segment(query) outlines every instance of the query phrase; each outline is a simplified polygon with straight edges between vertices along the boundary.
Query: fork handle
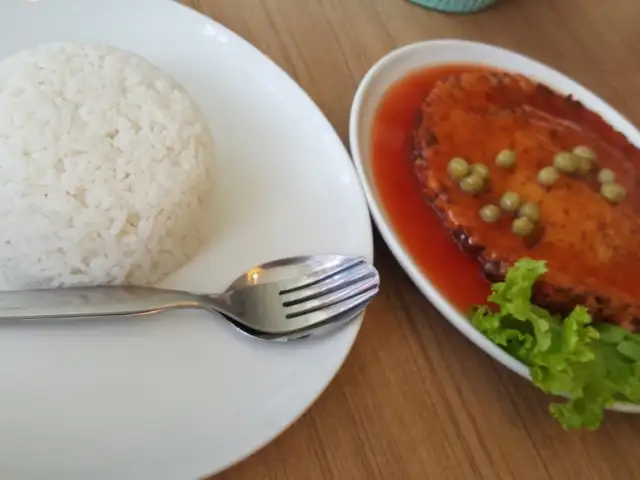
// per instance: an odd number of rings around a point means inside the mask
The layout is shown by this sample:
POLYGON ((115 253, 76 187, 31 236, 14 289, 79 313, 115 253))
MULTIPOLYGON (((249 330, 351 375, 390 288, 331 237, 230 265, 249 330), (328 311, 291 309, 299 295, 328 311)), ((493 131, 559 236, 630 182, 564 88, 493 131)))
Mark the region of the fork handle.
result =
POLYGON ((60 318, 86 318, 108 316, 121 316, 151 314, 173 309, 186 308, 207 308, 203 297, 185 292, 148 287, 132 286, 100 286, 98 287, 84 287, 0 292, 0 321, 15 320, 40 320, 60 318))

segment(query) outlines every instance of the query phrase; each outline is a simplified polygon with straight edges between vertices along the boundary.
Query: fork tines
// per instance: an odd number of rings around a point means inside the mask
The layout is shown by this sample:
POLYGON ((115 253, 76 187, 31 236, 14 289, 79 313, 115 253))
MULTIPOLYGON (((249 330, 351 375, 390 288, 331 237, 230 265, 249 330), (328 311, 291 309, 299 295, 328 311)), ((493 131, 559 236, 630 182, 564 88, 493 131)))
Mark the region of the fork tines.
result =
POLYGON ((333 267, 321 270, 305 277, 293 284, 286 285, 280 292, 281 298, 286 311, 286 317, 290 319, 320 311, 327 315, 338 315, 352 309, 360 308, 374 296, 379 291, 379 276, 375 268, 363 258, 347 259, 333 267))

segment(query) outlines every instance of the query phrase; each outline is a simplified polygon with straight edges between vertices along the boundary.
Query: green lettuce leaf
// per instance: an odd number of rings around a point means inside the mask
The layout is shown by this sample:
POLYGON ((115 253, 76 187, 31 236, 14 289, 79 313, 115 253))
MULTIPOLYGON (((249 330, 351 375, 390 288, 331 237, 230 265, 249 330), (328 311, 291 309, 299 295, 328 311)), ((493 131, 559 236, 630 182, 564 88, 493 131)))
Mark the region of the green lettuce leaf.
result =
POLYGON ((566 401, 550 404, 550 411, 564 429, 597 429, 602 421, 605 408, 617 401, 640 403, 640 335, 631 333, 619 327, 606 324, 591 326, 592 319, 586 307, 578 306, 565 318, 552 314, 531 302, 532 290, 537 279, 547 271, 546 262, 524 258, 515 263, 509 270, 504 281, 492 285, 492 292, 488 300, 495 308, 485 305, 475 307, 471 321, 478 330, 507 352, 529 366, 533 383, 544 392, 565 397, 566 401))

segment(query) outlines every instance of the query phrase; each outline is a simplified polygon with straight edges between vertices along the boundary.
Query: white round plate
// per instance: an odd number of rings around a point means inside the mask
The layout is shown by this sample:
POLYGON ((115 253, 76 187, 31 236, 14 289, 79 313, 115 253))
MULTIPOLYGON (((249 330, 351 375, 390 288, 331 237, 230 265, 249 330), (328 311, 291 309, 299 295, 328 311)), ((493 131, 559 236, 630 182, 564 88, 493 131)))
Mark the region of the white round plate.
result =
MULTIPOLYGON (((390 86, 413 71, 432 66, 451 64, 480 64, 508 71, 520 73, 549 86, 559 92, 572 95, 589 109, 598 113, 636 145, 640 145, 640 133, 628 120, 597 96, 560 72, 527 57, 501 48, 480 43, 458 40, 437 40, 412 44, 396 50, 385 56, 370 69, 359 86, 352 107, 350 119, 350 145, 353 158, 374 220, 382 236, 397 260, 417 287, 434 305, 446 319, 471 341, 502 364, 523 377, 530 378, 528 368, 523 364, 506 353, 476 330, 464 316, 444 298, 415 263, 395 233, 379 197, 372 171, 371 136, 373 119, 384 94, 390 86)), ((615 404, 614 410, 636 413, 640 413, 640 405, 626 404, 615 404)))
MULTIPOLYGON (((66 480, 191 479, 218 472, 269 442, 308 408, 339 370, 358 332, 360 320, 328 338, 283 345, 263 343, 241 335, 218 318, 194 311, 153 316, 136 321, 50 326, 17 325, 0 328, 0 478, 13 480, 53 478, 66 480)), ((236 277, 252 265, 280 257, 312 253, 340 253, 372 256, 372 234, 366 203, 347 151, 317 106, 282 70, 242 39, 210 19, 169 0, 61 0, 25 1, 11 0, 0 5, 0 58, 45 41, 90 41, 107 43, 139 53, 171 74, 194 96, 210 123, 216 145, 211 221, 216 234, 200 255, 166 281, 165 286, 211 292, 225 289, 236 277)))

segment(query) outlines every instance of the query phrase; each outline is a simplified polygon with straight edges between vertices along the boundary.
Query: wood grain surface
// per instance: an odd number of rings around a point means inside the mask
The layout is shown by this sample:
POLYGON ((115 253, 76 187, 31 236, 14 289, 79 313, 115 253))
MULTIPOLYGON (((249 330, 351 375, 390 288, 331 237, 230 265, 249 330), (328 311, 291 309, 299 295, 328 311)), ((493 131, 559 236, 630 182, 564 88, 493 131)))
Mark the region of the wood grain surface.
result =
MULTIPOLYGON (((563 432, 548 415, 547 398, 525 381, 494 362, 451 327, 418 292, 378 237, 375 258, 383 279, 382 292, 370 308, 361 333, 343 369, 312 409, 273 443, 240 464, 217 476, 214 480, 313 480, 318 479, 361 480, 535 479, 620 480, 640 478, 640 416, 608 414, 603 427, 595 433, 563 432)), ((640 125, 640 3, 636 0, 501 0, 496 7, 482 13, 465 16, 444 15, 423 9, 402 0, 185 0, 186 4, 221 22, 253 43, 293 76, 321 107, 341 136, 346 141, 350 106, 357 84, 371 65, 391 49, 416 41, 446 37, 480 40, 514 49, 556 67, 598 93, 640 125)))

